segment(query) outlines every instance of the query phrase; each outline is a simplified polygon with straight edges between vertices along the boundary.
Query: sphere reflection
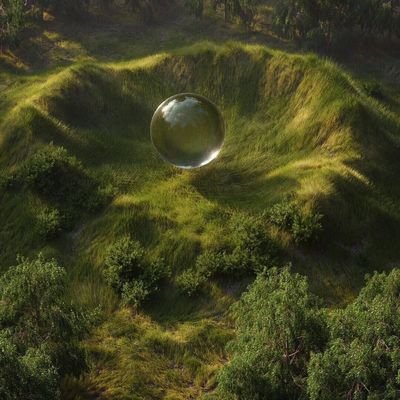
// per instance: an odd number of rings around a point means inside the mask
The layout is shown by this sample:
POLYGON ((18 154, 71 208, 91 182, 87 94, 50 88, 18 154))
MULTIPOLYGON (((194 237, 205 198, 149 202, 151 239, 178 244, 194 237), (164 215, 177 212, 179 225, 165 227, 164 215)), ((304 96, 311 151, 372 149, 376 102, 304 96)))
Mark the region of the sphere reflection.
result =
POLYGON ((206 98, 197 94, 183 93, 171 97, 163 102, 157 109, 154 114, 151 124, 151 138, 155 147, 163 159, 176 166, 182 168, 197 168, 206 165, 217 157, 223 145, 225 129, 223 119, 216 106, 206 98))

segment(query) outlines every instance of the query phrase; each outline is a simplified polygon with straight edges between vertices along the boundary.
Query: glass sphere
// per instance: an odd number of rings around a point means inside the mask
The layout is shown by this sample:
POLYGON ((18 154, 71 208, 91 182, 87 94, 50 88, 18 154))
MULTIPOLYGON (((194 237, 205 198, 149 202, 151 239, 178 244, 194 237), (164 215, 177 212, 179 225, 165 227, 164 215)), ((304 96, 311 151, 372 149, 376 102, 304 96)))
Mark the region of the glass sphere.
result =
POLYGON ((164 160, 178 167, 187 169, 200 167, 206 165, 217 157, 223 145, 225 132, 224 122, 220 113, 216 106, 210 101, 204 97, 196 94, 186 93, 182 93, 173 96, 164 101, 156 110, 151 122, 151 136, 152 142, 156 149, 164 160))

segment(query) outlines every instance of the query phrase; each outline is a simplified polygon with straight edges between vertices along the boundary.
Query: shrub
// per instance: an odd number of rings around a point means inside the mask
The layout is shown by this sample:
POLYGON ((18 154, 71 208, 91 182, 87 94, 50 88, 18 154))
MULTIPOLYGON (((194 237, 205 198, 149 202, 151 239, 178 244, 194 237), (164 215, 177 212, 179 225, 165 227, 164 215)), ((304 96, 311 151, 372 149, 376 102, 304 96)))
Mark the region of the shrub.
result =
POLYGON ((177 277, 176 282, 179 291, 183 294, 190 296, 192 296, 198 293, 202 286, 206 283, 207 279, 206 275, 203 275, 197 271, 193 270, 185 270, 181 275, 177 277))
POLYGON ((139 242, 132 240, 128 235, 114 243, 109 249, 104 263, 103 274, 107 283, 115 289, 121 296, 124 303, 137 306, 150 295, 158 290, 158 285, 161 280, 169 275, 169 269, 161 258, 150 260, 148 255, 139 242))
POLYGON ((223 367, 219 377, 219 391, 223 398, 247 400, 260 399, 286 399, 303 398, 301 388, 305 386, 307 375, 307 365, 311 352, 320 350, 325 344, 327 337, 324 320, 318 309, 318 300, 310 294, 306 278, 290 272, 289 267, 282 270, 273 268, 264 274, 260 274, 256 280, 233 308, 233 313, 236 320, 236 337, 229 347, 232 353, 231 361, 223 367))
MULTIPOLYGON (((0 364, 3 351, 11 352, 12 363, 17 363, 16 370, 21 370, 21 376, 14 377, 20 382, 9 387, 7 397, 2 391, 2 383, 0 385, 0 398, 33 398, 54 399, 58 397, 55 384, 63 374, 79 375, 86 366, 85 353, 80 346, 79 342, 87 332, 93 319, 93 315, 84 311, 66 300, 67 279, 65 270, 59 266, 55 260, 47 261, 40 255, 33 260, 19 258, 19 264, 10 268, 0 279, 0 364)), ((0 368, 0 383, 11 371, 4 368, 0 368)), ((15 369, 10 364, 9 368, 15 369)))
POLYGON ((318 239, 318 235, 322 229, 321 218, 322 220, 322 215, 317 213, 310 213, 304 215, 300 214, 295 219, 291 228, 292 235, 296 243, 309 243, 313 242, 318 239))
POLYGON ((297 244, 305 243, 310 243, 316 240, 322 229, 321 218, 322 220, 322 215, 314 211, 311 211, 305 215, 295 200, 288 199, 271 207, 266 213, 267 220, 277 226, 281 229, 290 233, 297 244))
POLYGON ((41 237, 46 239, 54 237, 62 231, 63 227, 63 219, 59 211, 56 209, 47 208, 38 213, 36 220, 36 229, 38 233, 41 237))
POLYGON ((103 273, 107 283, 119 292, 121 292, 123 285, 137 279, 143 274, 146 267, 145 256, 145 252, 139 242, 133 240, 129 237, 125 237, 116 242, 109 248, 104 265, 103 273))
POLYGON ((135 308, 138 308, 150 294, 150 292, 145 283, 141 280, 135 280, 135 281, 124 284, 122 288, 121 295, 123 304, 131 306, 135 308))
POLYGON ((310 400, 375 399, 390 400, 399 398, 400 388, 399 374, 400 366, 400 342, 399 337, 400 315, 398 311, 400 307, 400 270, 396 269, 389 273, 375 273, 368 281, 355 301, 343 310, 337 310, 330 314, 330 324, 331 338, 325 351, 313 355, 309 364, 308 392, 310 400))
POLYGON ((81 208, 89 211, 97 208, 101 203, 101 199, 97 196, 98 188, 97 182, 87 174, 82 165, 75 157, 69 156, 67 151, 63 147, 48 146, 38 151, 29 159, 25 163, 20 173, 20 178, 25 182, 34 190, 47 197, 59 203, 81 208))
POLYGON ((210 251, 205 251, 197 257, 195 265, 195 271, 203 277, 207 279, 213 276, 224 274, 226 270, 226 252, 210 251))
POLYGON ((268 267, 270 264, 270 258, 261 256, 254 251, 244 248, 236 247, 231 251, 218 252, 208 251, 204 252, 197 258, 195 266, 196 272, 206 279, 218 276, 224 276, 239 277, 256 272, 257 273, 268 267))
POLYGON ((235 214, 232 218, 230 225, 231 234, 234 246, 232 251, 228 252, 225 256, 225 273, 240 275, 252 272, 258 272, 263 269, 274 263, 278 248, 276 242, 269 236, 267 224, 263 215, 235 214))
POLYGON ((285 201, 276 204, 270 208, 267 212, 267 217, 269 221, 284 230, 290 230, 298 213, 298 208, 294 202, 289 200, 285 201))
POLYGON ((230 227, 233 243, 236 249, 253 253, 261 258, 269 259, 276 253, 277 249, 276 244, 269 236, 266 222, 262 215, 250 215, 239 213, 233 215, 230 223, 230 227))
POLYGON ((232 247, 219 251, 213 251, 207 250, 198 256, 194 268, 184 272, 177 280, 178 286, 182 293, 192 295, 198 291, 209 278, 226 276, 233 277, 240 277, 254 273, 259 273, 267 269, 274 261, 277 251, 277 247, 274 241, 269 237, 264 219, 260 216, 254 216, 243 214, 235 214, 232 219, 230 224, 232 240, 232 247))

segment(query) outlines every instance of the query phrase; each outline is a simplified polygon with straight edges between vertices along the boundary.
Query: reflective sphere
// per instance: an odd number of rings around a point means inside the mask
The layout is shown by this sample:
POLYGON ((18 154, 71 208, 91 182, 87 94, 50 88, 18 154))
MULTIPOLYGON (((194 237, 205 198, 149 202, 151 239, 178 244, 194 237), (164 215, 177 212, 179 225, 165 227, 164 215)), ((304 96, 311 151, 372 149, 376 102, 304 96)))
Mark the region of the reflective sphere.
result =
POLYGON ((151 137, 153 144, 163 159, 172 164, 178 167, 187 169, 200 167, 206 165, 217 157, 223 144, 225 131, 224 122, 220 113, 215 105, 207 99, 199 95, 187 93, 174 95, 166 100, 157 108, 152 119, 151 126, 151 137))

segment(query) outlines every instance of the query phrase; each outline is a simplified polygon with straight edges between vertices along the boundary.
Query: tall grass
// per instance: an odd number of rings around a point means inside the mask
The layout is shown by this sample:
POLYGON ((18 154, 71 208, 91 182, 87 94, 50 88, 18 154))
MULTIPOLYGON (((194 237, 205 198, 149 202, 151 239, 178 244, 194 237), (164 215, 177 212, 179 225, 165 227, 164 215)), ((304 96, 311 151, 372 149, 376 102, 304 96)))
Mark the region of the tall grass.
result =
MULTIPOLYGON (((227 221, 233 213, 258 213, 294 193, 304 208, 317 207, 325 216, 320 250, 295 251, 277 234, 295 268, 309 275, 313 289, 324 294, 327 301, 346 301, 360 284, 360 276, 372 269, 386 267, 400 255, 398 226, 400 215, 396 200, 400 194, 398 152, 400 127, 399 118, 365 93, 359 84, 334 64, 311 55, 291 55, 257 46, 248 46, 235 43, 218 46, 211 43, 200 43, 191 47, 130 62, 107 64, 84 64, 67 68, 43 80, 30 82, 7 103, 9 107, 0 126, 0 164, 2 175, 13 175, 21 163, 49 142, 64 147, 81 161, 88 170, 114 197, 106 208, 94 214, 87 214, 66 234, 48 243, 35 236, 35 216, 45 201, 26 187, 1 188, 0 264, 4 269, 13 263, 16 253, 30 254, 40 250, 59 258, 69 271, 72 297, 91 307, 101 307, 107 320, 89 342, 99 373, 90 372, 82 386, 105 390, 108 398, 123 399, 135 390, 139 398, 185 398, 198 395, 212 384, 214 368, 224 360, 221 348, 208 350, 207 337, 199 340, 196 321, 222 315, 237 293, 235 284, 211 284, 206 298, 190 300, 180 297, 172 282, 162 290, 156 302, 147 310, 154 320, 131 316, 127 310, 118 311, 118 300, 100 277, 106 248, 122 236, 129 234, 169 264, 174 276, 191 267, 202 250, 223 246, 228 234, 227 221), (152 111, 169 95, 187 91, 199 93, 208 97, 220 107, 227 125, 226 143, 218 160, 200 170, 182 171, 167 165, 154 153, 149 140, 149 127, 152 111), (176 321, 188 321, 186 326, 175 327, 176 321), (196 332, 193 346, 189 336, 196 332)), ((229 328, 223 324, 209 328, 208 334, 225 335, 229 328)), ((69 385, 83 390, 76 381, 69 385)))

